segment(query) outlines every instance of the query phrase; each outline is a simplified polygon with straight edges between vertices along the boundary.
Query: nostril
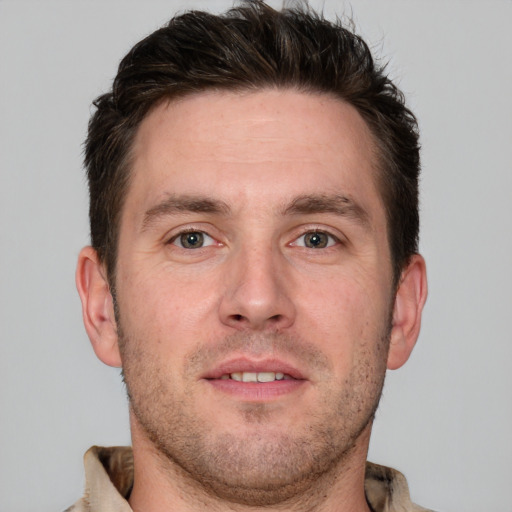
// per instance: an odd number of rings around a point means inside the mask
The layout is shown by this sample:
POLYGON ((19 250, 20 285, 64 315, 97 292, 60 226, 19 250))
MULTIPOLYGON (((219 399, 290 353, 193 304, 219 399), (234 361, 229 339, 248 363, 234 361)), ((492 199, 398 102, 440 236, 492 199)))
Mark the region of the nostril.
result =
MULTIPOLYGON (((246 321, 250 323, 246 316, 245 316, 241 314, 234 314, 230 316, 230 317, 233 322, 237 324, 241 324, 246 322, 246 321)), ((283 315, 279 314, 275 314, 277 315, 270 316, 266 321, 267 325, 277 324, 282 321, 283 317, 283 315)))

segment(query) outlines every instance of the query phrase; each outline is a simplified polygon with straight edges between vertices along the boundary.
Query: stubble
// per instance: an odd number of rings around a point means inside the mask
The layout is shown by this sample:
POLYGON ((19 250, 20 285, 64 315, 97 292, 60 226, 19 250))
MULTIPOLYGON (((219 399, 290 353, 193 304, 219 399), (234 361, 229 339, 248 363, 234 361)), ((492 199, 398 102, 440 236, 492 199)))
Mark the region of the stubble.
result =
POLYGON ((370 426, 377 408, 383 386, 389 337, 389 327, 372 346, 361 346, 357 361, 344 381, 333 387, 333 365, 321 351, 302 340, 279 333, 256 334, 236 333, 218 343, 198 346, 188 354, 182 375, 170 375, 165 365, 147 350, 150 341, 129 339, 121 328, 119 333, 123 362, 123 373, 132 412, 136 420, 161 457, 162 466, 176 476, 176 471, 211 495, 233 503, 256 506, 268 506, 286 503, 310 494, 320 480, 331 481, 337 478, 344 462, 349 456, 362 432, 370 426), (222 430, 212 428, 208 419, 194 408, 193 395, 176 392, 175 379, 192 383, 202 369, 241 349, 246 355, 277 354, 290 354, 314 375, 322 375, 317 402, 301 429, 287 432, 276 429, 272 422, 273 410, 265 404, 245 404, 240 407, 240 416, 249 428, 242 434, 228 425, 222 430))

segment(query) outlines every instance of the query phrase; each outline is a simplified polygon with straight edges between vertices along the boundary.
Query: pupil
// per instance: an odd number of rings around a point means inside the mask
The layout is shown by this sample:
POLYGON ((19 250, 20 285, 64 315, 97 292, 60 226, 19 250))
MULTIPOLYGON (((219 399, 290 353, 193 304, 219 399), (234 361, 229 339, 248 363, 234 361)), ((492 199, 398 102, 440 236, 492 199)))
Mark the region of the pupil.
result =
POLYGON ((197 248, 201 246, 203 242, 203 237, 202 233, 195 232, 193 233, 187 233, 181 236, 181 242, 183 247, 188 248, 197 248))
POLYGON ((327 243, 327 238, 325 234, 321 233, 313 233, 306 235, 306 246, 313 248, 321 248, 326 247, 327 243))

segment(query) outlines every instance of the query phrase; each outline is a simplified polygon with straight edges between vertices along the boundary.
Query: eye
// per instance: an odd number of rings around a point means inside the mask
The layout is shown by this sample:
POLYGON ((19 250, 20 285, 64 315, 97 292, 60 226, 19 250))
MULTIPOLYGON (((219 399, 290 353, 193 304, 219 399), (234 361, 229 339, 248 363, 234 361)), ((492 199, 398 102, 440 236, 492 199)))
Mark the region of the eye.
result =
POLYGON ((215 242, 215 240, 207 234, 203 232, 199 231, 193 231, 189 232, 185 232, 177 235, 171 241, 172 244, 185 249, 196 249, 204 247, 213 245, 215 242))
POLYGON ((311 231, 313 232, 308 232, 299 237, 292 245, 314 249, 321 249, 325 248, 330 247, 336 244, 338 240, 333 236, 325 232, 319 231, 311 231))

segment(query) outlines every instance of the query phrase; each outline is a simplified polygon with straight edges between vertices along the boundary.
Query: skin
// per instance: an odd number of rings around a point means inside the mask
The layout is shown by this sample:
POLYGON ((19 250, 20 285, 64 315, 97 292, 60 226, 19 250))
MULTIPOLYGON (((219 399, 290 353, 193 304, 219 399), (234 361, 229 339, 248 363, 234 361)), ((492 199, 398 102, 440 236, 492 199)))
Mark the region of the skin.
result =
POLYGON ((373 415, 379 401, 386 368, 399 368, 408 358, 418 335, 426 290, 425 264, 421 256, 415 254, 403 272, 395 295, 384 207, 375 181, 378 167, 369 130, 355 108, 328 96, 285 90, 265 90, 248 93, 203 93, 158 106, 143 120, 135 141, 133 173, 121 220, 116 280, 117 318, 104 267, 91 247, 85 248, 78 259, 77 284, 82 299, 85 325, 98 357, 108 365, 122 366, 129 394, 136 481, 129 501, 133 509, 152 512, 167 507, 175 511, 212 510, 267 510, 368 511, 364 493, 364 469, 373 415), (265 384, 220 380, 222 374, 238 371, 277 371, 281 368, 294 379, 265 384), (184 245, 200 240, 195 249, 184 245))

